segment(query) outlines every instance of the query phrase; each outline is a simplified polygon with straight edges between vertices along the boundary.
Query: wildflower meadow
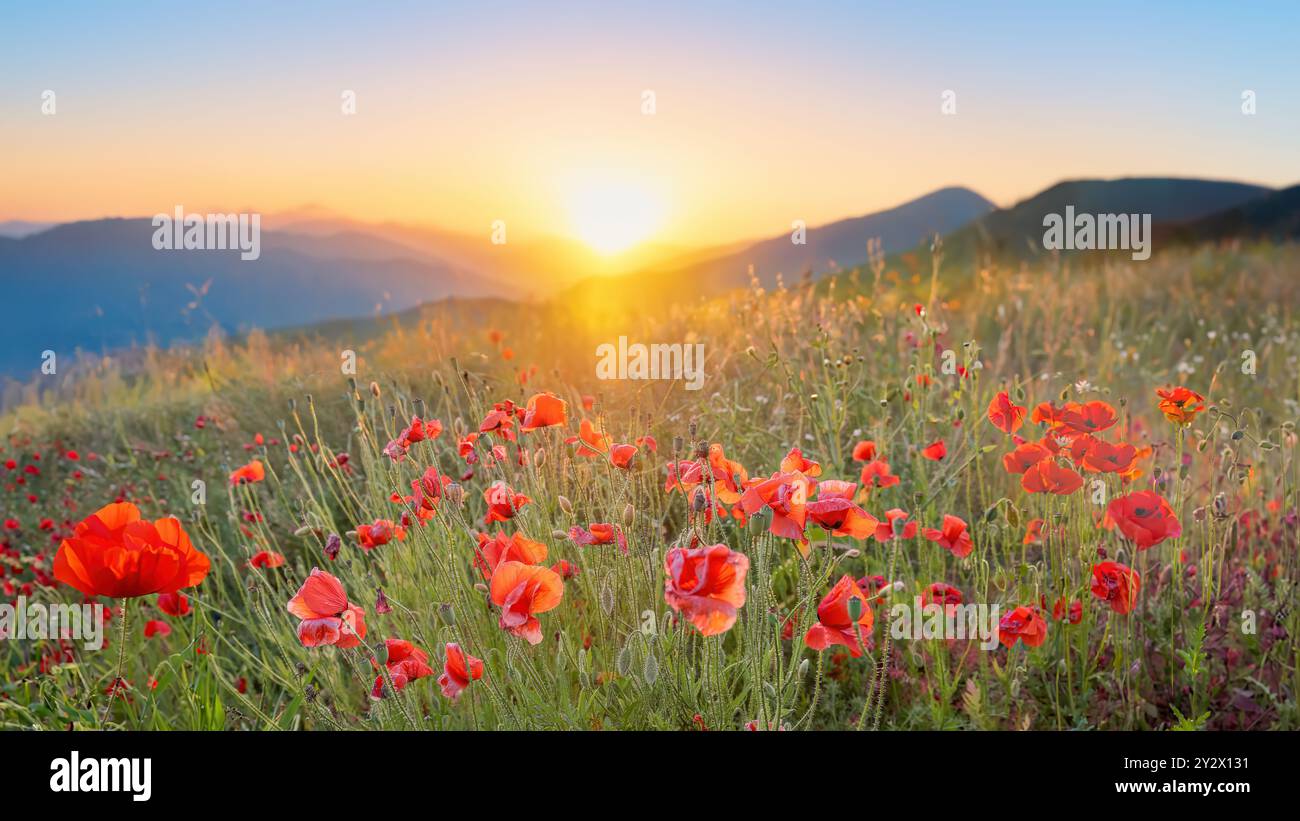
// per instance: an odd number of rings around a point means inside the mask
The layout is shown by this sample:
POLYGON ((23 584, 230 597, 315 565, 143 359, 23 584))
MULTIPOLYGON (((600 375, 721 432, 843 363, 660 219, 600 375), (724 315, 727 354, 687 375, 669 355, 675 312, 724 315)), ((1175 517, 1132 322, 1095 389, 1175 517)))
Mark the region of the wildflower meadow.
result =
MULTIPOLYGON (((595 296, 519 304, 466 301, 457 312, 426 310, 349 326, 226 337, 61 362, 58 377, 10 385, 0 426, 0 579, 5 603, 23 602, 29 623, 60 605, 95 604, 103 645, 92 650, 66 627, 32 641, 0 641, 0 725, 7 729, 848 730, 1296 730, 1298 713, 1296 441, 1300 332, 1291 295, 1298 258, 1292 246, 1239 244, 1161 252, 1148 261, 987 266, 931 254, 868 264, 824 278, 695 297, 652 309, 595 296), (637 378, 636 350, 624 379, 600 371, 600 347, 619 338, 702 345, 702 380, 637 378)), ((16 608, 0 628, 18 630, 16 608)))

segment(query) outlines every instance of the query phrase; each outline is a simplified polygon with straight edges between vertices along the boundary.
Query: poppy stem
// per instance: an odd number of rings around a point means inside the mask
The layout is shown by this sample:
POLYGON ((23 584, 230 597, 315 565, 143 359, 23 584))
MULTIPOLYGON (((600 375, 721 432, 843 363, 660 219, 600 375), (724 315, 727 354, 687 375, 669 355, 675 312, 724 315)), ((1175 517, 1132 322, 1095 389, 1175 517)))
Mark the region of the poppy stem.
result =
POLYGON ((118 682, 122 680, 122 672, 124 664, 128 622, 128 598, 122 598, 122 604, 121 627, 119 637, 119 654, 113 678, 109 686, 109 695, 101 719, 101 728, 106 724, 110 715, 113 701, 117 697, 119 690, 118 682))

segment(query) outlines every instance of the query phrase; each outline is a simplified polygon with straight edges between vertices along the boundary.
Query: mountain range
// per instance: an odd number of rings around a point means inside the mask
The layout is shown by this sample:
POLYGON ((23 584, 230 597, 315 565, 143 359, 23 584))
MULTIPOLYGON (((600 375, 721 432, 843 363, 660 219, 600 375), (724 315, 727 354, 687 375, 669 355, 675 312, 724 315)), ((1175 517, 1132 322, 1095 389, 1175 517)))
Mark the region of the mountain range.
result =
POLYGON ((401 223, 363 223, 310 208, 264 218, 259 259, 244 261, 237 251, 155 251, 151 220, 114 218, 53 225, 19 221, 0 223, 0 279, 7 322, 0 324, 0 373, 22 374, 39 367, 41 351, 105 351, 136 344, 198 338, 216 324, 229 333, 255 328, 273 329, 399 312, 450 297, 532 300, 553 298, 597 305, 616 303, 640 310, 716 294, 757 281, 764 286, 824 275, 863 264, 869 240, 878 240, 885 256, 927 247, 933 235, 943 236, 945 257, 992 256, 1024 259, 1042 254, 1043 216, 1072 206, 1080 213, 1151 213, 1157 245, 1242 238, 1300 239, 1300 186, 1277 190, 1243 183, 1169 178, 1063 181, 1003 210, 966 187, 943 188, 889 209, 805 229, 799 244, 793 231, 754 241, 699 249, 648 243, 615 257, 603 257, 573 239, 541 238, 494 245, 485 237, 401 223))

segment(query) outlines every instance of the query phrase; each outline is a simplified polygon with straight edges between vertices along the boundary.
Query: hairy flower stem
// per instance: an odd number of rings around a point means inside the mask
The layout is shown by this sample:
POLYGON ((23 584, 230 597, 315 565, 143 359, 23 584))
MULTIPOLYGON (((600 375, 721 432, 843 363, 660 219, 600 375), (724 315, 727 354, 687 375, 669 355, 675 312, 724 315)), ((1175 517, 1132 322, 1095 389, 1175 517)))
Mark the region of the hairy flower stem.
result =
POLYGON ((128 623, 128 607, 129 599, 123 597, 119 639, 119 653, 113 678, 109 686, 109 695, 101 719, 101 727, 105 726, 110 715, 113 701, 117 696, 119 690, 118 683, 121 679, 124 662, 128 623))

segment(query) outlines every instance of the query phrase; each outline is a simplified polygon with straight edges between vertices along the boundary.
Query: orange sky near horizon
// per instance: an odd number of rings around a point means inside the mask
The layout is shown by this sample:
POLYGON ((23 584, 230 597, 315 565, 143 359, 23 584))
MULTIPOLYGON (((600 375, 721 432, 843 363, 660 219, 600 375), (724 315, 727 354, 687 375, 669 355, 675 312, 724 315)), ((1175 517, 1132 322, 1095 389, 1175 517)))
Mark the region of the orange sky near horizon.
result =
POLYGON ((1142 42, 1022 43, 1018 23, 998 28, 997 52, 981 56, 958 6, 936 22, 903 10, 881 21, 832 3, 820 17, 746 7, 665 15, 592 11, 540 30, 536 9, 493 18, 482 10, 362 21, 339 9, 311 20, 284 8, 265 11, 260 31, 211 35, 200 25, 105 19, 94 43, 38 49, 22 38, 23 24, 50 25, 36 10, 0 38, 3 86, 0 90, 0 219, 59 221, 187 210, 281 212, 313 204, 356 219, 429 224, 487 237, 495 220, 505 220, 512 239, 554 234, 614 245, 641 240, 702 247, 785 232, 796 219, 811 226, 892 206, 946 185, 966 185, 1005 207, 1065 177, 1202 176, 1285 186, 1300 180, 1300 157, 1288 147, 1300 116, 1296 91, 1277 73, 1297 62, 1260 43, 1211 56, 1194 53, 1199 40, 1224 36, 1224 27, 1257 25, 1243 14, 1184 33, 1186 52, 1142 42), (1242 117, 1237 96, 1247 82, 1260 90, 1261 114, 1242 117), (1051 61, 1094 52, 1101 62, 1091 71, 1067 71, 1051 61), (1151 65, 1153 48, 1163 71, 1132 83, 1133 68, 1151 65), (943 115, 941 94, 956 89, 957 114, 943 115), (43 90, 56 91, 56 114, 41 113, 43 90), (356 91, 356 114, 343 114, 341 93, 356 91), (644 90, 655 92, 655 113, 642 113, 644 90))

